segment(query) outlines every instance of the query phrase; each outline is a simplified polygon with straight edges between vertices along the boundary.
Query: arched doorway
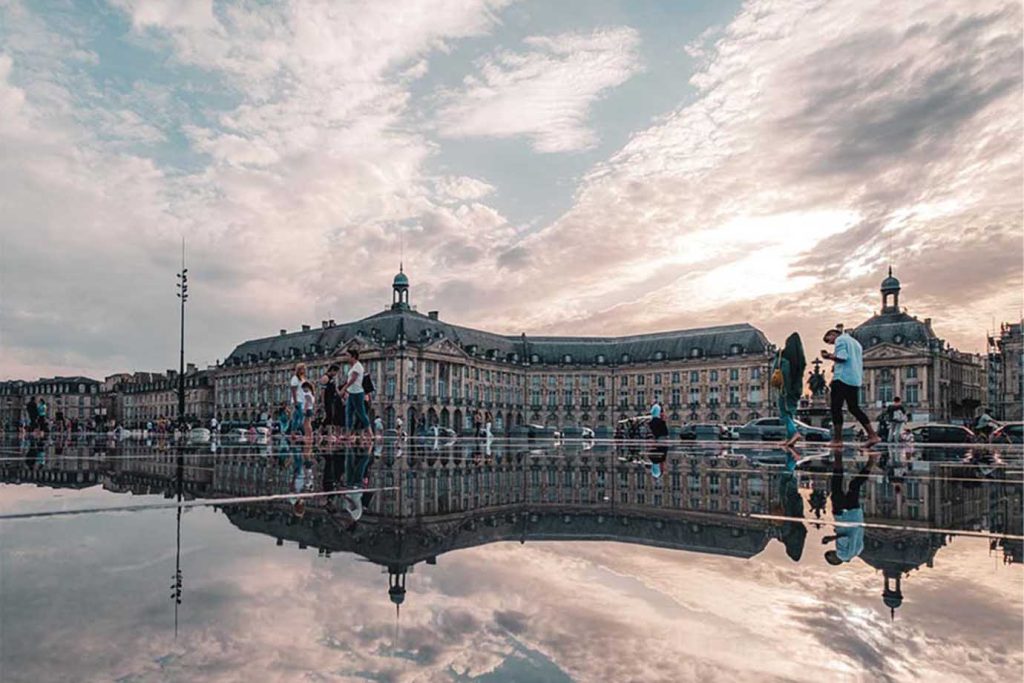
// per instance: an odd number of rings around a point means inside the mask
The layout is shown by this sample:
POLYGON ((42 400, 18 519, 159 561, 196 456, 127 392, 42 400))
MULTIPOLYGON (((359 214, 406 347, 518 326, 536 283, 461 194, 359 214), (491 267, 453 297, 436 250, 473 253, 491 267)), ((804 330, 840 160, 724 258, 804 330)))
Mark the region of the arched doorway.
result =
POLYGON ((502 413, 499 412, 495 414, 495 421, 493 427, 493 431, 498 432, 503 432, 504 430, 505 419, 502 413))
POLYGON ((409 407, 407 414, 407 424, 405 425, 405 429, 408 434, 416 434, 418 429, 417 418, 418 420, 418 411, 413 407, 409 407))
POLYGON ((395 428, 395 410, 393 406, 389 405, 385 411, 385 422, 386 428, 391 429, 395 428))
POLYGON ((442 408, 440 415, 440 426, 446 428, 450 427, 449 420, 450 416, 447 408, 442 408))
POLYGON ((452 428, 459 432, 463 431, 465 428, 462 411, 459 409, 455 409, 453 413, 452 424, 452 428))
POLYGON ((433 426, 438 423, 438 416, 436 411, 432 406, 427 413, 427 427, 433 426))

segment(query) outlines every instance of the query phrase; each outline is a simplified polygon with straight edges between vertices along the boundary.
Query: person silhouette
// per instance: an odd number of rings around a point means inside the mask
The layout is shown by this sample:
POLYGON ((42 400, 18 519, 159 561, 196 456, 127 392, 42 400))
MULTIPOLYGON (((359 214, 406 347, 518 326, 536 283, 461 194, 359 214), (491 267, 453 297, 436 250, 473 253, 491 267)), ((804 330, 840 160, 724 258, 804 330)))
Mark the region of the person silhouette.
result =
POLYGON ((836 449, 833 455, 833 466, 830 478, 831 499, 834 521, 853 523, 857 526, 837 526, 835 535, 825 536, 822 540, 823 545, 834 541, 836 545, 835 549, 826 551, 825 558, 830 565, 838 565, 852 561, 864 550, 864 514, 860 502, 860 491, 867 480, 869 472, 875 464, 877 455, 871 452, 865 465, 851 481, 848 488, 844 489, 845 473, 841 449, 836 449))

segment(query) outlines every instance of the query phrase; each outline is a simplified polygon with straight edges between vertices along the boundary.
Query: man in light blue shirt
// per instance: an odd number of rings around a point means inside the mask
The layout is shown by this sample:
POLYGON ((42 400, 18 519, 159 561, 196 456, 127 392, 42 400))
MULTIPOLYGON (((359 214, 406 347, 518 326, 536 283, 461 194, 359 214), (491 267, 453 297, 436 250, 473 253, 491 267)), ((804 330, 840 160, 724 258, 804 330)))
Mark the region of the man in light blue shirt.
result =
POLYGON ((826 332, 823 338, 826 344, 835 344, 835 350, 833 354, 825 350, 820 351, 822 358, 834 361, 833 372, 833 379, 830 386, 830 403, 832 418, 833 446, 842 446, 843 406, 844 402, 849 411, 864 428, 868 436, 866 445, 870 447, 881 440, 865 414, 858 405, 859 391, 863 381, 863 352, 861 344, 848 333, 837 327, 826 332))

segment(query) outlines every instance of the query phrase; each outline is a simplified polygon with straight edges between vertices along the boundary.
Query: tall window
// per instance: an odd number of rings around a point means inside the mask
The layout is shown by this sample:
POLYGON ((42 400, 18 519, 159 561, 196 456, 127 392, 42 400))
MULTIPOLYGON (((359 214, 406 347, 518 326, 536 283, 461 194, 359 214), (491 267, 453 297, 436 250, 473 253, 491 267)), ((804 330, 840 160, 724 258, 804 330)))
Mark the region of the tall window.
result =
POLYGON ((573 403, 573 393, 572 389, 565 389, 563 393, 564 405, 566 407, 571 407, 573 403))
POLYGON ((641 406, 646 406, 645 399, 645 394, 644 390, 638 390, 636 393, 636 405, 641 406))
POLYGON ((662 377, 661 373, 658 373, 654 374, 654 384, 659 386, 662 382, 662 377))
POLYGON ((642 375, 638 375, 636 378, 636 384, 637 386, 641 386, 645 385, 646 376, 642 375))
POLYGON ((733 381, 738 381, 739 379, 739 369, 737 368, 734 368, 730 369, 730 380, 733 381))
POLYGON ((760 380, 761 376, 761 367, 754 367, 750 369, 750 380, 755 381, 760 380))
POLYGON ((628 385, 628 376, 621 376, 620 381, 620 386, 623 387, 627 387, 628 385))
POLYGON ((676 384, 680 382, 681 380, 681 373, 678 371, 674 371, 676 372, 672 372, 672 376, 671 381, 676 384))
POLYGON ((554 391, 550 391, 548 394, 548 407, 557 407, 557 393, 554 391))
POLYGON ((917 366, 909 366, 905 368, 905 377, 908 379, 916 379, 918 376, 918 370, 917 366))
POLYGON ((729 403, 736 406, 740 401, 740 391, 738 386, 729 386, 729 403))
POLYGON ((912 405, 917 405, 919 402, 919 386, 916 384, 909 384, 904 387, 904 395, 903 399, 905 403, 912 405))
POLYGON ((606 404, 606 396, 604 390, 598 390, 597 395, 596 402, 597 400, 597 406, 603 408, 606 404))
POLYGON ((719 375, 718 370, 711 370, 709 373, 709 382, 717 382, 719 379, 719 375))
POLYGON ((530 393, 531 399, 531 405, 536 407, 541 405, 541 395, 539 389, 532 389, 530 393))
POLYGON ((699 372, 697 371, 691 371, 690 374, 690 382, 693 383, 698 383, 699 381, 699 372))
POLYGON ((389 398, 393 398, 395 393, 395 386, 396 382, 394 377, 388 377, 386 381, 385 388, 385 396, 389 398))
POLYGON ((671 401, 672 406, 679 406, 681 398, 681 390, 678 388, 672 388, 671 401))

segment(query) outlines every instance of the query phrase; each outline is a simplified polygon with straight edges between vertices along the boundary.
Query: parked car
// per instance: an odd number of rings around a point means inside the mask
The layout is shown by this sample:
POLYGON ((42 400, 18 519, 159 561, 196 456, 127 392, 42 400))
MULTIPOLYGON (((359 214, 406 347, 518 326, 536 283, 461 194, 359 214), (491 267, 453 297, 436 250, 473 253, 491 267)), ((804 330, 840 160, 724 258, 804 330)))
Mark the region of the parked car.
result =
POLYGON ((528 433, 530 438, 558 439, 562 436, 559 431, 553 427, 549 427, 542 425, 530 424, 532 425, 528 425, 528 433))
POLYGON ((193 428, 188 434, 189 441, 202 443, 209 442, 211 438, 211 432, 208 428, 193 428))
POLYGON ((705 441, 731 440, 732 436, 731 432, 725 425, 709 423, 701 423, 699 424, 688 424, 683 427, 678 438, 682 440, 705 441))
POLYGON ((595 435, 594 430, 587 427, 580 427, 570 426, 564 428, 562 431, 562 437, 568 439, 593 439, 595 435))
POLYGON ((912 442, 923 444, 947 444, 976 443, 978 439, 974 432, 962 425, 931 423, 911 428, 909 432, 912 442))
POLYGON ((1003 424, 992 433, 989 439, 989 443, 1021 444, 1024 443, 1024 422, 1011 422, 1003 424))
MULTIPOLYGON (((781 441, 786 439, 786 429, 780 417, 765 417, 752 420, 738 430, 740 438, 744 440, 752 440, 781 441)), ((831 434, 829 430, 808 425, 800 420, 795 420, 797 429, 806 441, 813 442, 827 441, 831 439, 831 434)))

